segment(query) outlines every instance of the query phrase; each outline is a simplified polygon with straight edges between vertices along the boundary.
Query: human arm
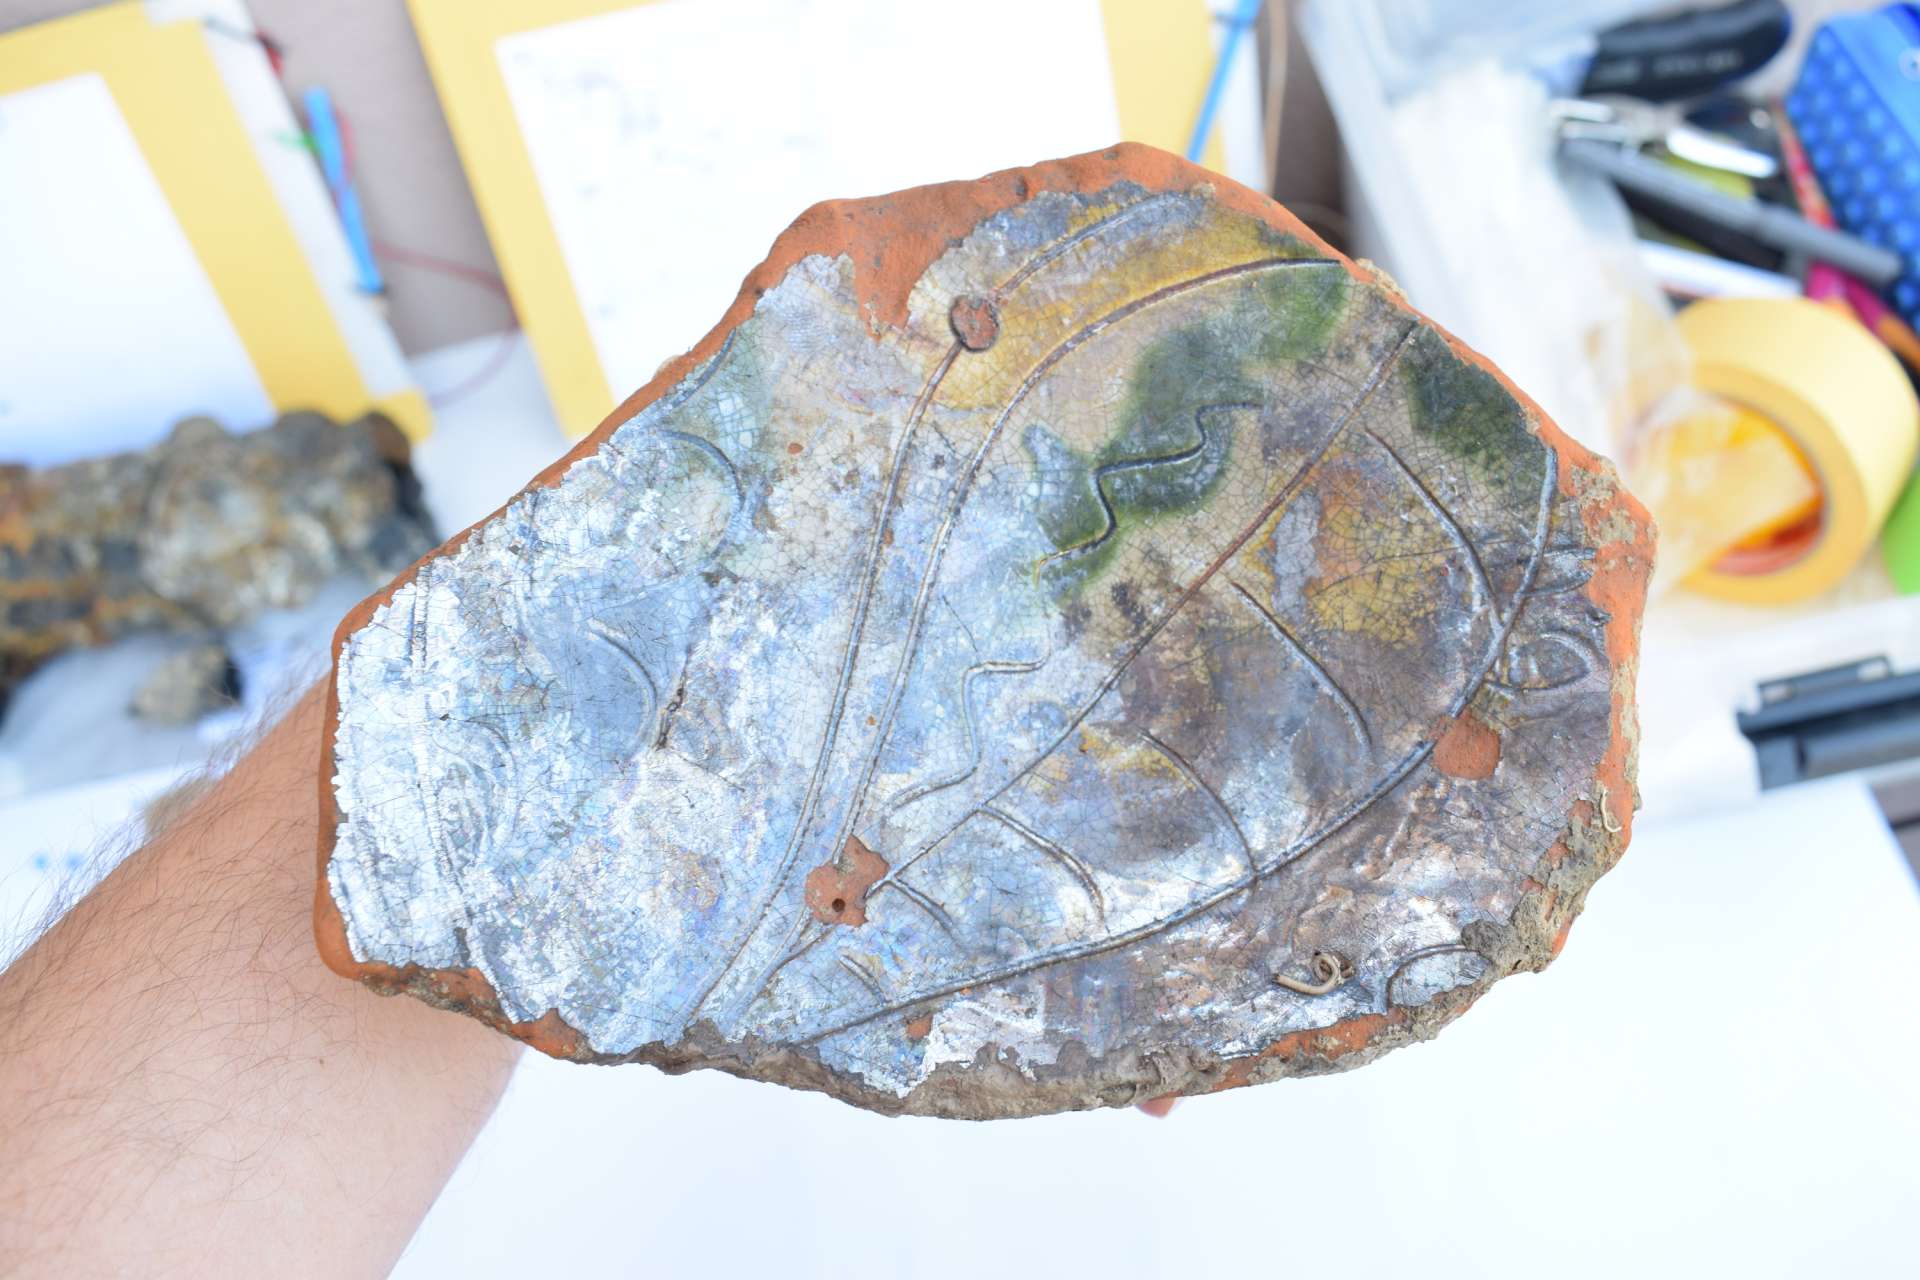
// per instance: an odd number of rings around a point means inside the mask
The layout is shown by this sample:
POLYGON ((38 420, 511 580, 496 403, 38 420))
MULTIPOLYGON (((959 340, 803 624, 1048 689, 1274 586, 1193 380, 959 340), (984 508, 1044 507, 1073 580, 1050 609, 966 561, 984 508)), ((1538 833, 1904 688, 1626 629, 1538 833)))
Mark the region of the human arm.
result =
POLYGON ((27 1273, 385 1275, 498 1100, 520 1049, 509 1039, 410 999, 385 999, 334 975, 317 958, 312 935, 322 690, 312 690, 231 771, 130 857, 0 977, 0 1260, 27 1273))

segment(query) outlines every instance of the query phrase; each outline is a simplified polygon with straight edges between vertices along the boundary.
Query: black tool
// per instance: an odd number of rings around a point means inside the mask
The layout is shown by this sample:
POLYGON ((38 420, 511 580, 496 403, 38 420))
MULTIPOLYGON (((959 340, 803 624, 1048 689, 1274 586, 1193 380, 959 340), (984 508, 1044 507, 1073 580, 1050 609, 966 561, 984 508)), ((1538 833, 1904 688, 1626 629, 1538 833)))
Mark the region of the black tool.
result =
POLYGON ((1693 10, 1673 17, 1637 20, 1610 29, 1598 35, 1598 48, 1579 91, 1582 97, 1609 93, 1629 95, 1652 101, 1667 101, 1697 95, 1757 70, 1782 49, 1791 30, 1791 17, 1784 0, 1739 0, 1723 7, 1693 10))

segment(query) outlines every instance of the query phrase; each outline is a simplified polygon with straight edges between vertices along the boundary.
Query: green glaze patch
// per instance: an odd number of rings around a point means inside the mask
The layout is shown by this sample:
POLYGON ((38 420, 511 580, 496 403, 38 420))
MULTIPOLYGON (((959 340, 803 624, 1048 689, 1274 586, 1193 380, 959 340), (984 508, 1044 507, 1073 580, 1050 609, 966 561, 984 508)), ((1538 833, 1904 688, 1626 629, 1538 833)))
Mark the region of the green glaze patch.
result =
POLYGON ((1028 427, 1023 440, 1033 464, 1033 476, 1038 495, 1035 511, 1047 537, 1056 551, 1084 545, 1098 538, 1105 526, 1105 513, 1095 488, 1093 461, 1072 449, 1041 423, 1028 427))
POLYGON ((1255 356, 1265 362, 1313 358, 1325 352, 1345 312, 1351 278, 1343 268, 1333 265, 1325 269, 1277 271, 1261 277, 1254 288, 1260 315, 1250 318, 1259 336, 1255 356))
POLYGON ((1216 325, 1209 323, 1178 330, 1152 344, 1135 367, 1117 431, 1091 457, 1077 453, 1038 424, 1029 431, 1025 442, 1043 481, 1038 516, 1055 549, 1037 568, 1059 590, 1071 591, 1101 575, 1131 530, 1154 520, 1189 514, 1201 508, 1224 475, 1232 452, 1233 407, 1258 409, 1262 398, 1257 384, 1242 374, 1240 354, 1216 325))
POLYGON ((1458 357, 1438 333, 1423 328, 1415 337, 1400 367, 1410 393, 1413 428, 1440 450, 1516 500, 1538 489, 1545 457, 1528 426, 1524 410, 1492 374, 1458 357))
POLYGON ((1036 515, 1054 550, 1036 565, 1036 574, 1068 594, 1101 575, 1132 529, 1200 510, 1226 474, 1236 432, 1250 413, 1259 413, 1286 380, 1284 365, 1324 353, 1345 313, 1350 279, 1342 269, 1273 272, 1216 314, 1162 336, 1142 353, 1129 375, 1127 395, 1113 435, 1091 456, 1075 450, 1041 423, 1029 428, 1023 440, 1033 464, 1037 488, 1036 515))

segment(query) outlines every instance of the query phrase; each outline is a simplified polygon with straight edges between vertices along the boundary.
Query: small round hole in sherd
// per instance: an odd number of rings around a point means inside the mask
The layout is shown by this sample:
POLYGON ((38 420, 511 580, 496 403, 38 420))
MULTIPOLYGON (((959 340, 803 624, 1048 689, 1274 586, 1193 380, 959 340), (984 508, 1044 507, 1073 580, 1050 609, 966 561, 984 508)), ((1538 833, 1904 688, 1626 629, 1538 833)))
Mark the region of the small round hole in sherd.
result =
POLYGON ((830 904, 832 911, 836 913, 843 913, 846 909, 846 902, 844 898, 834 898, 830 904))

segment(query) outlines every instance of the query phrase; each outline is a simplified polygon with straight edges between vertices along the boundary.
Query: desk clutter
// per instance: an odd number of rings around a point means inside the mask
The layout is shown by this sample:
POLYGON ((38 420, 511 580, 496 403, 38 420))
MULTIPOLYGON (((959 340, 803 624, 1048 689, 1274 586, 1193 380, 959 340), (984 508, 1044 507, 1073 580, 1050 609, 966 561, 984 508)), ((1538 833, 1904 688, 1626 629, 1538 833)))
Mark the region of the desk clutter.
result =
MULTIPOLYGON (((1642 242, 1667 250, 1653 260, 1661 285, 1683 306, 1676 329, 1693 372, 1681 409, 1649 414, 1627 454, 1665 532, 1663 578, 1724 599, 1767 605, 1816 598, 1847 577, 1880 534, 1888 570, 1901 590, 1920 589, 1920 549, 1909 516, 1889 525, 1920 445, 1920 413, 1909 378, 1920 369, 1920 341, 1908 325, 1920 297, 1911 278, 1920 243, 1920 110, 1901 64, 1902 52, 1920 47, 1920 19, 1908 4, 1836 19, 1822 26, 1786 102, 1751 102, 1736 95, 1737 75, 1693 81, 1684 106, 1610 93, 1552 102, 1562 163, 1600 175, 1620 188, 1642 242)), ((1789 24, 1784 4, 1733 5, 1759 32, 1783 44, 1789 24)), ((1675 41, 1700 35, 1698 14, 1666 21, 1675 41)), ((1643 21, 1632 27, 1651 57, 1664 24, 1643 21)), ((1766 44, 1749 44, 1747 60, 1725 59, 1736 72, 1750 74, 1766 44)))
POLYGON ((1618 459, 1663 531, 1657 589, 1777 608, 1888 596, 1920 587, 1920 501, 1906 500, 1920 427, 1912 383, 1920 358, 1911 312, 1920 253, 1920 120, 1915 89, 1920 9, 1900 3, 1804 20, 1817 6, 1758 0, 1684 7, 1595 1, 1519 12, 1506 5, 1411 7, 1393 44, 1382 44, 1364 19, 1385 6, 1306 4, 1308 42, 1347 136, 1356 180, 1349 193, 1363 251, 1400 276, 1412 299, 1502 362, 1578 438, 1618 459), (1535 306, 1515 306, 1515 277, 1535 306))

